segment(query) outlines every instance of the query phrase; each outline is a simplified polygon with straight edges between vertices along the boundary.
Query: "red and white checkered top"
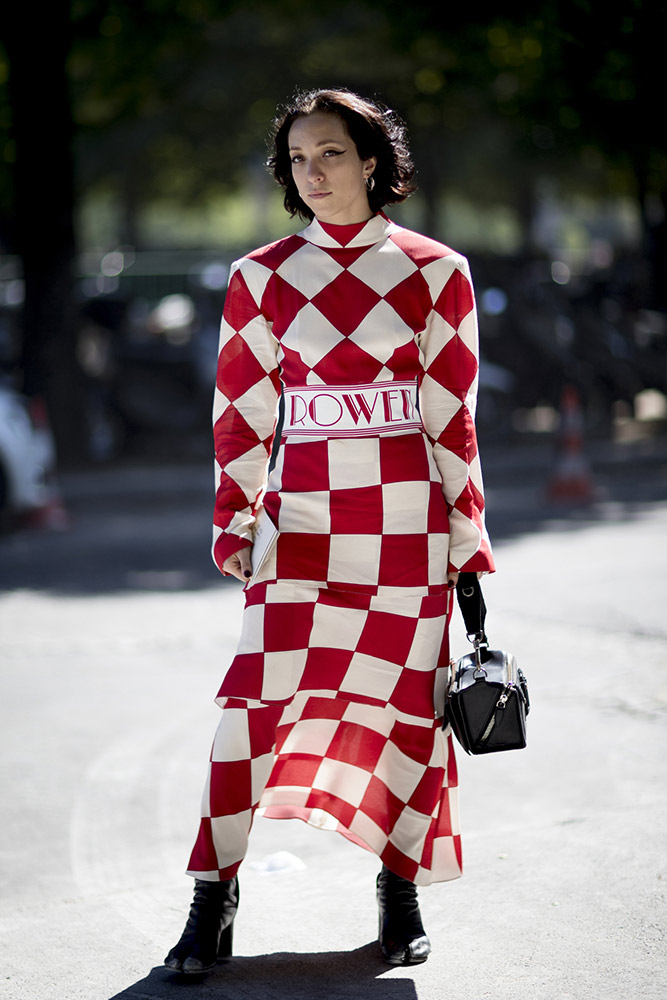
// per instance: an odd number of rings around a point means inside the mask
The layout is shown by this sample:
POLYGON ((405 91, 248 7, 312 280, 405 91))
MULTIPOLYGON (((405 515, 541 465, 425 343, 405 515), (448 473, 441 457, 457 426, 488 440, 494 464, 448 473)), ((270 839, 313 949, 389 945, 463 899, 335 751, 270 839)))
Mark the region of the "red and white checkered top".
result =
POLYGON ((222 323, 214 416, 217 481, 213 553, 219 568, 230 554, 251 543, 255 510, 264 489, 281 388, 364 386, 416 382, 423 430, 408 427, 405 433, 352 438, 290 434, 284 438, 262 502, 281 532, 274 560, 262 573, 262 579, 307 580, 322 586, 347 587, 377 594, 387 587, 441 588, 445 582, 440 552, 447 551, 449 570, 493 571, 492 557, 484 523, 484 498, 474 425, 478 367, 478 334, 474 298, 467 260, 444 245, 400 227, 380 213, 360 227, 322 225, 315 219, 305 230, 254 252, 233 264, 222 323))

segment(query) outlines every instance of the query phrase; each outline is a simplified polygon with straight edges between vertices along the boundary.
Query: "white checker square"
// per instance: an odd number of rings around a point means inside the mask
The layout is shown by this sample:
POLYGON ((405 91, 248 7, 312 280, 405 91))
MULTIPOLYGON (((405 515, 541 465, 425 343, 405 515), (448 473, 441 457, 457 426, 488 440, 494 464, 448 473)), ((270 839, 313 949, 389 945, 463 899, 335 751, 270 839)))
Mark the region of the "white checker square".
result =
POLYGON ((384 296, 418 269, 416 264, 392 241, 387 241, 376 245, 369 251, 356 260, 348 269, 350 273, 357 277, 380 295, 384 296))
POLYGON ((256 481, 262 482, 263 474, 257 475, 258 468, 263 471, 268 462, 268 458, 265 447, 259 444, 225 465, 224 470, 243 490, 250 503, 254 503, 256 499, 256 481))
POLYGON ((437 301, 456 267, 458 255, 451 254, 445 257, 440 258, 430 262, 421 268, 422 275, 427 282, 433 303, 437 301))
POLYGON ((295 650, 264 652, 264 665, 262 689, 262 700, 284 700, 292 696, 297 687, 305 666, 307 654, 307 649, 299 649, 295 650))
POLYGON ((356 652, 353 656, 340 686, 341 695, 347 693, 388 701, 395 688, 400 675, 401 667, 386 660, 364 653, 356 652))
POLYGON ((445 583, 448 563, 449 541, 449 534, 443 533, 431 533, 428 537, 428 581, 429 585, 439 586, 445 583))
POLYGON ((417 863, 421 860, 424 848, 424 844, 429 831, 430 823, 430 818, 412 809, 406 805, 401 812, 393 828, 389 838, 390 842, 396 845, 401 852, 417 863))
POLYGON ((380 470, 380 455, 379 438, 375 437, 343 439, 331 438, 328 443, 329 489, 347 489, 379 485, 381 481, 380 470))
POLYGON ((315 606, 309 644, 310 648, 346 649, 351 651, 355 649, 367 620, 367 610, 345 607, 341 608, 318 602, 315 606))
POLYGON ((248 834, 252 820, 252 811, 248 809, 235 814, 210 818, 213 842, 215 846, 219 868, 225 868, 243 859, 246 854, 248 834))
POLYGON ((387 742, 377 762, 375 769, 375 776, 380 780, 403 802, 408 802, 424 774, 426 769, 406 756, 393 742, 387 742))
POLYGON ((427 529, 430 487, 428 482, 412 481, 383 484, 382 489, 383 517, 383 532, 387 534, 426 533, 427 529))
POLYGON ((266 810, 276 807, 284 806, 293 807, 306 807, 311 791, 310 787, 296 786, 284 785, 266 788, 262 794, 258 811, 260 815, 266 810))
POLYGON ((279 524, 281 532, 296 532, 320 534, 329 534, 331 525, 328 491, 314 491, 305 493, 287 492, 282 494, 279 516, 279 524))
MULTIPOLYGON (((453 505, 464 489, 468 481, 468 466, 466 461, 436 442, 433 449, 434 456, 442 473, 443 487, 445 496, 449 504, 453 505)), ((450 525, 452 514, 450 513, 450 525)))
POLYGON ((388 838, 385 832, 366 814, 362 811, 358 810, 353 817, 348 827, 351 833, 358 837, 371 849, 378 855, 383 851, 388 842, 388 838))
POLYGON ((280 756, 291 753, 310 754, 319 757, 325 756, 338 727, 338 720, 332 719, 305 719, 296 723, 291 729, 280 750, 280 756))
MULTIPOLYGON (((432 872, 443 873, 442 877, 452 879, 458 878, 461 873, 461 869, 457 856, 453 837, 449 836, 445 837, 439 837, 435 839, 433 847, 432 862, 432 872)), ((429 872, 429 882, 423 884, 430 884, 432 876, 429 872)))
POLYGON ((410 669, 429 672, 435 667, 442 642, 445 621, 443 616, 432 618, 421 618, 417 623, 413 639, 405 666, 410 669))
POLYGON ((313 782, 313 790, 321 790, 337 797, 353 806, 358 807, 365 794, 372 775, 371 773, 355 766, 338 760, 324 760, 318 769, 313 782))
POLYGON ((378 581, 382 535, 355 535, 340 534, 331 536, 327 579, 331 582, 346 582, 367 585, 376 585, 378 581))
POLYGON ((264 605, 250 605, 244 609, 242 620, 242 631, 238 646, 236 651, 237 655, 251 653, 262 653, 264 648, 264 605))
POLYGON ((246 258, 242 258, 235 262, 230 269, 230 282, 235 270, 238 268, 257 306, 259 307, 267 284, 273 273, 272 269, 267 267, 258 261, 246 258))
POLYGON ((340 274, 344 269, 327 253, 313 244, 307 243, 298 249, 277 268, 276 273, 300 292, 307 298, 311 299, 316 295, 340 274))
POLYGON ((273 752, 271 752, 254 758, 250 761, 251 777, 251 795, 253 804, 258 802, 271 772, 275 757, 273 752))
POLYGON ((284 345, 298 353, 302 362, 310 369, 317 364, 339 344, 345 340, 344 335, 312 304, 308 303, 300 311, 289 326, 282 339, 284 345))
POLYGON ((355 331, 348 338, 370 355, 384 364, 390 359, 397 348, 413 337, 412 331, 389 304, 382 299, 370 311, 355 331))
POLYGON ((250 737, 248 727, 248 714, 247 709, 224 708, 215 735, 210 758, 212 762, 247 760, 251 757, 250 737))
POLYGON ((342 720, 349 723, 367 728, 377 734, 383 735, 388 739, 395 724, 395 719, 391 712, 382 707, 355 702, 349 702, 345 709, 342 720))

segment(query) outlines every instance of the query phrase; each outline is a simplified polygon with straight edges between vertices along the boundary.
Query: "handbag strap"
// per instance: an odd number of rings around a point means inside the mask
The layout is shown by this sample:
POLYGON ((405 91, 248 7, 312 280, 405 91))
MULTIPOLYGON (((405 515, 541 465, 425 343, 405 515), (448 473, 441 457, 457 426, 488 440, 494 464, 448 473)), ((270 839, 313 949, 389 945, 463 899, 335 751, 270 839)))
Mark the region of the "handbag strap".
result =
POLYGON ((481 645, 489 645, 485 633, 486 607, 477 574, 473 572, 461 572, 456 586, 457 598, 467 633, 476 646, 481 645))

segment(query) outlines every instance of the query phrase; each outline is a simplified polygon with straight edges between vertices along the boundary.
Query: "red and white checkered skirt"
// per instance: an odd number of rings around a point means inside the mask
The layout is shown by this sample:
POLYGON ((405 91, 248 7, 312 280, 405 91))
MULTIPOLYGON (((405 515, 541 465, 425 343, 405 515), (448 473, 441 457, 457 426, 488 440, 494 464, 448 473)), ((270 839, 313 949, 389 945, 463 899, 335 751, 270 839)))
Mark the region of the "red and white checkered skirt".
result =
POLYGON ((446 586, 448 513, 429 444, 420 432, 390 437, 285 441, 269 483, 264 505, 281 531, 277 548, 247 592, 240 645, 217 694, 223 713, 212 752, 199 832, 188 873, 204 879, 230 878, 243 859, 255 810, 274 818, 300 818, 319 828, 335 830, 377 854, 392 870, 422 886, 461 875, 456 769, 451 738, 440 727, 449 650, 447 637, 451 598, 446 586))

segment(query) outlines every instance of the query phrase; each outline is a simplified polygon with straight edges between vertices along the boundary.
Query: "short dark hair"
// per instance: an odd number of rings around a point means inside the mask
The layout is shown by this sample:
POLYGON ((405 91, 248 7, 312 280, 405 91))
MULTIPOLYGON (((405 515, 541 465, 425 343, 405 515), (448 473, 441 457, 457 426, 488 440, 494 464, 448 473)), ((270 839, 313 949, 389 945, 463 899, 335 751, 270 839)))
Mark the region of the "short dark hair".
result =
POLYGON ((288 104, 281 108, 273 123, 273 150, 267 165, 284 191, 284 204, 291 217, 297 214, 304 220, 312 220, 315 214, 301 199, 292 176, 292 165, 288 145, 289 130, 296 119, 318 112, 338 115, 343 121, 361 159, 376 157, 377 163, 373 175, 375 182, 373 190, 368 192, 369 206, 375 214, 385 205, 402 202, 417 188, 413 181, 414 167, 408 147, 405 126, 396 114, 378 103, 362 97, 344 88, 297 92, 288 104))

